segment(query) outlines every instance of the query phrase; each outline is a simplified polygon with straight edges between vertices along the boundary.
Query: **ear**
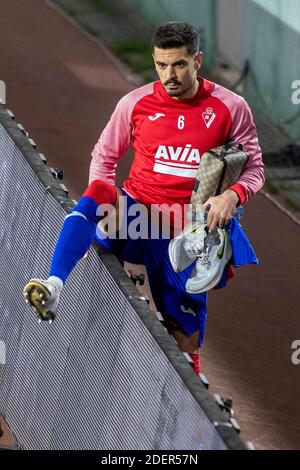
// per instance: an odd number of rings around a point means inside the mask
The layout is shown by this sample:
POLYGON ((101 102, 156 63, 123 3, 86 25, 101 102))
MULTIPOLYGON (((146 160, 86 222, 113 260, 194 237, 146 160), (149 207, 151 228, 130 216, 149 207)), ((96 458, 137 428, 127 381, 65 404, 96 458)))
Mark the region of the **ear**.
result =
POLYGON ((203 59, 203 52, 201 51, 199 52, 195 55, 195 69, 200 69, 202 65, 203 59))

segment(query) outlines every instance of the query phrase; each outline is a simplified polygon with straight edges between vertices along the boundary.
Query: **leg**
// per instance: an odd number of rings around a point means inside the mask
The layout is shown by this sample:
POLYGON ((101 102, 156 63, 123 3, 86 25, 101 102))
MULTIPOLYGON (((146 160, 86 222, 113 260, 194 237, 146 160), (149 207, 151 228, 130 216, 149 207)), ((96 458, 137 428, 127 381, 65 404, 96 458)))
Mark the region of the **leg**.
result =
POLYGON ((100 219, 97 213, 99 205, 105 204, 116 205, 119 192, 115 187, 101 180, 95 180, 87 189, 76 206, 66 217, 63 225, 53 254, 49 277, 47 280, 33 279, 25 286, 24 295, 26 300, 36 311, 40 320, 54 320, 61 290, 69 275, 77 263, 84 255, 88 250, 94 239, 97 225, 100 219))
POLYGON ((77 263, 84 255, 88 250, 94 239, 97 225, 100 220, 97 210, 100 205, 105 204, 116 205, 118 193, 115 187, 101 180, 95 180, 89 186, 81 198, 77 205, 66 217, 55 248, 52 260, 49 277, 54 276, 59 278, 65 283, 67 278, 77 263))
POLYGON ((175 273, 171 265, 168 254, 169 240, 147 240, 145 243, 144 255, 151 291, 157 308, 166 320, 166 325, 169 333, 173 335, 178 344, 179 348, 184 352, 188 352, 193 361, 193 368, 196 374, 200 374, 200 363, 199 352, 205 330, 207 306, 207 293, 202 294, 192 295, 187 293, 185 287, 186 282, 189 277, 192 270, 193 266, 180 273, 175 273))
POLYGON ((200 350, 199 345, 199 331, 197 331, 193 334, 190 336, 178 329, 174 329, 172 333, 178 344, 181 350, 181 351, 186 352, 190 354, 199 354, 200 350))
POLYGON ((195 332, 193 335, 189 336, 179 330, 174 330, 173 335, 178 344, 179 348, 184 352, 187 352, 190 356, 193 362, 193 369, 197 376, 201 373, 200 358, 199 335, 200 337, 199 331, 195 332))
POLYGON ((188 335, 179 324, 173 320, 168 319, 166 322, 166 326, 169 334, 173 336, 177 343, 181 351, 189 354, 193 362, 192 366, 195 373, 199 375, 201 371, 200 360, 200 345, 199 347, 200 339, 200 335, 199 331, 197 331, 191 335, 188 335))

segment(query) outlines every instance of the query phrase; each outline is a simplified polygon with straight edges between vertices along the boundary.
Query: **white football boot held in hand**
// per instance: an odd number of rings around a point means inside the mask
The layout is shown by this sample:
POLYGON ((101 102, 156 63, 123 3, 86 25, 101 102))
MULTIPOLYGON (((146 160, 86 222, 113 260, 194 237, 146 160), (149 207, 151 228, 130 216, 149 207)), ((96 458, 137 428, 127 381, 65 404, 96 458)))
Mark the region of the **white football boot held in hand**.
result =
POLYGON ((225 268, 232 256, 232 249, 229 235, 225 229, 220 229, 218 228, 216 232, 207 234, 204 243, 204 247, 201 253, 198 255, 194 269, 189 278, 186 284, 186 289, 189 294, 198 294, 209 291, 218 285, 222 277, 225 268))
POLYGON ((197 213, 197 219, 185 227, 182 233, 170 241, 169 248, 169 258, 174 271, 178 273, 185 270, 190 265, 195 262, 195 266, 186 284, 186 289, 189 294, 197 294, 205 292, 217 286, 221 279, 225 268, 232 256, 232 249, 229 233, 224 229, 219 228, 213 233, 209 233, 206 225, 208 212, 197 213))

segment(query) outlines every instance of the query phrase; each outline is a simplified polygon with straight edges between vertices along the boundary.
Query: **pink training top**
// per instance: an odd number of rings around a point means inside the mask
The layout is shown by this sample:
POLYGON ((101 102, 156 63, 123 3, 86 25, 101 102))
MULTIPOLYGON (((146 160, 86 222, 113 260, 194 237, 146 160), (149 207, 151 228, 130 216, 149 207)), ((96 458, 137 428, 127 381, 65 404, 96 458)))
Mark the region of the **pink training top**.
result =
POLYGON ((233 140, 243 144, 244 149, 249 155, 249 160, 238 182, 230 188, 238 194, 242 205, 261 188, 264 182, 264 173, 261 152, 251 111, 247 103, 243 98, 223 87, 199 77, 200 87, 195 97, 187 100, 176 100, 168 95, 159 81, 141 87, 124 96, 119 102, 92 153, 92 160, 90 168, 90 182, 96 179, 102 179, 114 185, 117 162, 123 157, 131 142, 134 150, 134 159, 128 179, 124 182, 124 188, 134 199, 145 204, 171 204, 175 203, 188 204, 194 185, 194 179, 203 153, 211 149, 233 140))

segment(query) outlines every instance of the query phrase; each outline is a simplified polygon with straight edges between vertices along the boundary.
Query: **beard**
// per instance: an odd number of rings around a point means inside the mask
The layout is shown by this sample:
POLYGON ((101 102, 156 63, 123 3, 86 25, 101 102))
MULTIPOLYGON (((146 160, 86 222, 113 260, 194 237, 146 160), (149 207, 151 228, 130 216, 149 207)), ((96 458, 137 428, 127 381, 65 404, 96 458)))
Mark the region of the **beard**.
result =
POLYGON ((190 87, 189 85, 183 86, 182 82, 180 82, 176 80, 172 80, 164 83, 163 85, 167 94, 172 97, 179 97, 185 93, 190 87), (177 88, 169 88, 169 86, 174 86, 177 88))
POLYGON ((175 90, 170 90, 166 89, 167 94, 172 97, 178 97, 182 95, 183 93, 181 89, 175 90))

